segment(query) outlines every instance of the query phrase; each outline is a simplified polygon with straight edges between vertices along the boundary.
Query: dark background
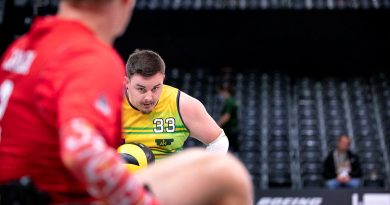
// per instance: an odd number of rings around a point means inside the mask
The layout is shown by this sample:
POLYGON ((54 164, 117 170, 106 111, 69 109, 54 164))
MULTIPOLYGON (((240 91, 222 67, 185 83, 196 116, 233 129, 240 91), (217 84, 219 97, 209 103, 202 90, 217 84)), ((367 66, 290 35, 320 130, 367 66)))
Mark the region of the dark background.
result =
POLYGON ((364 72, 387 68, 390 64, 389 56, 390 40, 390 33, 388 27, 389 11, 371 10, 361 10, 327 11, 323 10, 311 11, 274 10, 260 11, 226 11, 140 11, 135 13, 133 20, 125 35, 117 41, 116 47, 125 59, 134 48, 146 48, 153 49, 161 53, 169 66, 191 68, 208 66, 214 68, 229 66, 237 68, 254 68, 263 70, 274 69, 301 71, 315 74, 320 71, 322 75, 329 72, 344 73, 364 72))

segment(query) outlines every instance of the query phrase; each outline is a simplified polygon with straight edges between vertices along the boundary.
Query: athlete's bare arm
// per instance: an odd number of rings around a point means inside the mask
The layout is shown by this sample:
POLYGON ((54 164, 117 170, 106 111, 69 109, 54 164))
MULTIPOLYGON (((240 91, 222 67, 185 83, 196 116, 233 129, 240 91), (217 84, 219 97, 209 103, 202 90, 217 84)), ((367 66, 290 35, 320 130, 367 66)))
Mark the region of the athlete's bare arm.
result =
POLYGON ((188 128, 190 130, 191 136, 206 144, 208 144, 212 142, 220 135, 222 131, 221 129, 214 120, 208 113, 203 104, 198 100, 181 91, 179 103, 180 111, 182 117, 185 124, 188 128))
POLYGON ((209 145, 208 147, 211 151, 215 150, 218 152, 227 152, 228 146, 228 141, 223 131, 214 120, 208 113, 203 104, 198 100, 182 92, 181 93, 179 101, 180 112, 182 116, 184 122, 190 132, 191 136, 197 139, 205 144, 209 145))

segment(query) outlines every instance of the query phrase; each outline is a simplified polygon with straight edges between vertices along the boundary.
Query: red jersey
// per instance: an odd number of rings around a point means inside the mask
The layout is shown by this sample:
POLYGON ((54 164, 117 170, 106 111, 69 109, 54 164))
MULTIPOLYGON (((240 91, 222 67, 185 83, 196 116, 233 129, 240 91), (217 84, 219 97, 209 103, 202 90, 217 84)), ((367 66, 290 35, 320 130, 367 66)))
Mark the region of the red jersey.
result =
POLYGON ((55 203, 67 201, 89 199, 85 186, 63 165, 60 155, 59 132, 58 134, 59 125, 76 116, 87 120, 104 136, 107 143, 111 146, 118 146, 120 139, 120 108, 122 97, 122 82, 124 74, 124 64, 122 60, 112 47, 102 42, 86 27, 79 22, 60 19, 56 17, 45 17, 36 20, 32 26, 31 30, 12 44, 1 59, 0 66, 0 184, 26 175, 30 176, 38 187, 51 195, 55 203))

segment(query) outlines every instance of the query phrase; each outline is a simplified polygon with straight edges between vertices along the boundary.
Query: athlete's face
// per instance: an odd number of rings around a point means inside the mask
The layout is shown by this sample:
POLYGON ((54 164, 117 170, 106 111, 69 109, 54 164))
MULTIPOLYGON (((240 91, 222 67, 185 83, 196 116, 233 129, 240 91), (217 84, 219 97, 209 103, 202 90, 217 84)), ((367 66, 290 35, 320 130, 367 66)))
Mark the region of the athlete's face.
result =
POLYGON ((125 77, 125 87, 130 103, 139 110, 143 113, 147 114, 151 112, 156 105, 160 97, 162 90, 164 78, 164 74, 158 73, 150 77, 144 77, 138 74, 136 74, 129 78, 125 77))

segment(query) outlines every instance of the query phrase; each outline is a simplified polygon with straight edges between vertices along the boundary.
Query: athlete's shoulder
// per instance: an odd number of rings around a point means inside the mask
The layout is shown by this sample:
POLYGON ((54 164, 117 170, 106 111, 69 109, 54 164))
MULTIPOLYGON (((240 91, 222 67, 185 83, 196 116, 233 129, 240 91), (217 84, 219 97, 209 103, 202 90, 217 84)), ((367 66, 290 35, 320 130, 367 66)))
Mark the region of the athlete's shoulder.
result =
MULTIPOLYGON (((187 113, 187 112, 191 113, 195 113, 199 111, 204 109, 204 106, 201 101, 184 92, 181 92, 180 97, 178 101, 180 106, 180 110, 184 112, 183 113, 187 113)), ((183 114, 185 115, 187 114, 183 114)))
POLYGON ((179 91, 179 89, 175 87, 165 84, 163 84, 163 88, 166 90, 173 91, 179 91))
POLYGON ((106 89, 112 89, 116 90, 119 86, 124 74, 124 63, 117 53, 113 51, 113 49, 107 45, 104 45, 96 39, 86 34, 81 33, 79 39, 76 35, 72 36, 76 39, 69 40, 67 43, 59 44, 62 48, 54 50, 56 53, 47 57, 48 61, 45 67, 46 71, 40 75, 42 82, 48 82, 60 86, 67 85, 67 82, 73 82, 73 86, 84 87, 87 83, 90 87, 89 89, 93 90, 106 86, 106 89))
POLYGON ((160 98, 165 100, 165 99, 169 98, 173 98, 176 99, 176 98, 180 93, 179 89, 165 84, 163 86, 163 90, 160 98))

